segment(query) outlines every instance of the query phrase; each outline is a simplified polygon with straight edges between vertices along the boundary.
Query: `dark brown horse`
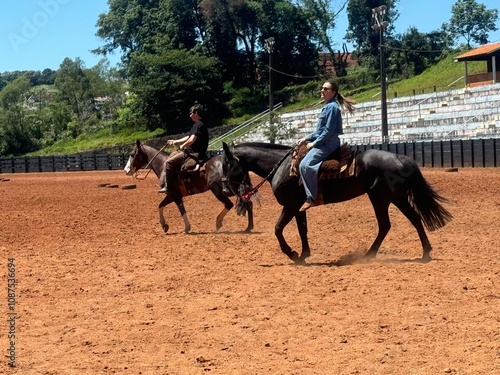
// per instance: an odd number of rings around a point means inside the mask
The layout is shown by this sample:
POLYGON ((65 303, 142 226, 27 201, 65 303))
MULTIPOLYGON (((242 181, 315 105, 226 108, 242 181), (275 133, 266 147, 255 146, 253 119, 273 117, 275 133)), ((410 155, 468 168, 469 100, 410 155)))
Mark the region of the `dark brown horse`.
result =
MULTIPOLYGON (((222 173, 222 156, 218 155, 209 159, 199 171, 187 172, 186 178, 181 181, 176 181, 177 187, 173 192, 169 192, 161 202, 158 207, 159 221, 166 234, 169 228, 163 214, 164 207, 171 203, 175 202, 183 218, 185 224, 184 233, 187 233, 192 229, 183 203, 183 197, 186 196, 205 192, 209 190, 213 193, 218 200, 224 204, 224 208, 219 214, 216 219, 216 230, 221 229, 224 216, 235 206, 224 192, 223 194, 221 181, 222 173)), ((136 174, 138 170, 147 166, 151 168, 158 178, 164 181, 166 168, 165 164, 168 158, 168 154, 152 147, 137 141, 135 146, 129 158, 124 170, 127 175, 132 175, 136 174)), ((248 211, 248 224, 245 231, 250 232, 253 228, 253 214, 252 205, 245 206, 248 211)))
MULTIPOLYGON (((356 168, 354 176, 346 178, 328 179, 319 182, 324 204, 346 201, 364 194, 368 195, 374 210, 378 224, 378 234, 365 256, 375 257, 382 242, 391 228, 388 209, 390 204, 395 205, 406 217, 416 229, 423 248, 422 261, 430 261, 432 248, 423 226, 432 231, 441 228, 453 217, 440 203, 448 201, 436 192, 424 178, 417 164, 411 159, 405 156, 377 150, 368 150, 356 155, 356 168)), ((304 263, 305 259, 311 255, 308 242, 306 212, 300 212, 299 209, 306 199, 305 191, 298 177, 290 176, 291 156, 291 148, 286 146, 258 143, 248 143, 235 146, 232 150, 224 142, 223 187, 226 192, 226 183, 232 184, 244 181, 247 173, 251 171, 268 180, 279 204, 283 206, 281 214, 275 226, 275 233, 283 253, 297 263, 304 263), (302 244, 302 251, 300 255, 287 244, 283 235, 283 229, 295 217, 302 244)))

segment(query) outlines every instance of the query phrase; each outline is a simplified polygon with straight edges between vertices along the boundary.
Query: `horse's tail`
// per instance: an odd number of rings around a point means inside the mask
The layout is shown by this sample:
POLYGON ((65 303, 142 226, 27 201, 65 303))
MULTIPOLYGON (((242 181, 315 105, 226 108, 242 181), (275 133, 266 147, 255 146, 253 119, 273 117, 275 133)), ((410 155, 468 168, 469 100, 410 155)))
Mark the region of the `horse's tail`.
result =
POLYGON ((408 189, 410 202, 420 215, 421 219, 428 230, 433 231, 445 226, 453 217, 451 213, 440 204, 450 202, 446 198, 436 192, 425 179, 417 165, 412 159, 406 158, 400 158, 405 170, 412 172, 409 178, 410 182, 408 189))

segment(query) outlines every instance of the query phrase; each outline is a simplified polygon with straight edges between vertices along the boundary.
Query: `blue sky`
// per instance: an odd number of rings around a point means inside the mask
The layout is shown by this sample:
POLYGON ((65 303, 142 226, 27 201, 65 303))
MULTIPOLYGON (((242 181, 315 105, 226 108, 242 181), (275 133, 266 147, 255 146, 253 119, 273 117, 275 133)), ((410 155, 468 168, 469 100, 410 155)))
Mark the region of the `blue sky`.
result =
MULTIPOLYGON (((99 14, 108 11, 107 0, 18 0, 9 2, 0 13, 0 72, 19 70, 42 70, 46 68, 57 70, 66 56, 72 59, 79 57, 89 68, 97 64, 102 57, 94 55, 89 51, 102 45, 102 40, 95 36, 97 29, 95 25, 99 14)), ((428 32, 440 28, 441 24, 448 21, 451 15, 451 7, 457 0, 399 0, 398 9, 400 16, 395 25, 397 33, 404 33, 410 26, 414 26, 421 32, 428 32)), ((345 10, 332 35, 339 47, 343 41, 347 25, 345 10)), ((475 0, 490 9, 498 6, 498 0, 475 0)), ((490 34, 490 42, 500 42, 500 31, 490 34)), ((112 65, 119 61, 119 55, 109 56, 112 65)), ((333 4, 340 4, 343 0, 334 0, 333 4)), ((499 21, 496 26, 500 28, 499 21)))
MULTIPOLYGON (((397 8, 399 16, 395 23, 395 32, 401 34, 407 31, 409 27, 415 26, 419 32, 427 33, 439 29, 443 23, 448 22, 451 17, 451 8, 458 0, 399 0, 397 4, 397 8)), ((341 46, 348 26, 346 12, 343 12, 333 33, 333 40, 341 46)), ((499 9, 499 0, 475 0, 479 4, 484 4, 487 9, 499 9)), ((489 34, 489 42, 500 42, 500 20, 497 20, 496 26, 499 30, 489 34)), ((333 0, 333 4, 342 4, 345 0, 333 0)), ((460 42, 465 44, 465 39, 461 39, 460 42)))
MULTIPOLYGON (((56 70, 66 57, 73 59, 78 57, 83 60, 86 66, 90 68, 98 63, 102 56, 94 55, 89 51, 102 45, 102 40, 95 35, 97 29, 96 24, 99 14, 108 12, 107 0, 19 0, 17 1, 9 1, 0 14, 0 72, 19 70, 41 70, 48 68, 56 70)), ((110 58, 111 63, 116 63, 119 59, 118 54, 110 58)))

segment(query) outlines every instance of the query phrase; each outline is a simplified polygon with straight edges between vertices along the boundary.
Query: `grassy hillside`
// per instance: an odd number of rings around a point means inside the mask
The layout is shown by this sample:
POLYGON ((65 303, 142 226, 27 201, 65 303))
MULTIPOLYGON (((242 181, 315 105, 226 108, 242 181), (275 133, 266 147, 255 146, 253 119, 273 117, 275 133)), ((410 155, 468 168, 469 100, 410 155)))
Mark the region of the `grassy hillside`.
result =
POLYGON ((82 137, 73 142, 60 142, 33 153, 26 155, 29 156, 62 155, 73 154, 93 150, 104 149, 126 144, 133 144, 137 139, 142 140, 155 138, 159 136, 163 133, 163 130, 159 129, 153 132, 143 131, 123 131, 113 134, 99 133, 86 137, 82 137))
MULTIPOLYGON (((455 62, 454 58, 460 54, 458 53, 444 59, 439 63, 426 70, 420 75, 396 82, 390 82, 387 92, 387 97, 390 98, 408 96, 436 91, 446 91, 465 87, 465 68, 463 62, 455 62)), ((361 93, 352 97, 360 102, 379 100, 380 96, 380 87, 364 91, 361 93)), ((487 70, 486 62, 468 62, 468 73, 471 74, 481 72, 487 70)))

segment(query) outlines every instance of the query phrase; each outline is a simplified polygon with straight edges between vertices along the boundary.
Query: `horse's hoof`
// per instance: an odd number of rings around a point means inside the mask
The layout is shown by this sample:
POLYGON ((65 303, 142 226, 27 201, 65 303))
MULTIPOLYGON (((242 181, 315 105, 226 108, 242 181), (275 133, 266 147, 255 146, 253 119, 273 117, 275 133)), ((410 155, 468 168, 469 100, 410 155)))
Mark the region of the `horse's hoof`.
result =
POLYGON ((167 225, 163 226, 162 228, 165 234, 167 234, 169 229, 169 226, 167 225))
POLYGON ((424 254, 421 260, 422 263, 427 263, 431 261, 432 259, 432 257, 428 254, 424 254))
POLYGON ((375 259, 377 254, 376 252, 368 251, 363 257, 366 259, 370 260, 374 260, 375 259))
POLYGON ((299 257, 299 258, 294 261, 296 265, 305 265, 307 264, 304 258, 299 257))
POLYGON ((305 261, 301 257, 296 251, 293 251, 288 255, 291 260, 296 264, 305 264, 305 261))
POLYGON ((304 253, 304 250, 300 256, 300 258, 304 260, 309 257, 310 257, 310 253, 309 251, 305 251, 304 253))
POLYGON ((306 258, 310 256, 311 255, 305 255, 301 254, 299 258, 296 260, 295 261, 296 264, 302 264, 300 265, 306 264, 306 258))

